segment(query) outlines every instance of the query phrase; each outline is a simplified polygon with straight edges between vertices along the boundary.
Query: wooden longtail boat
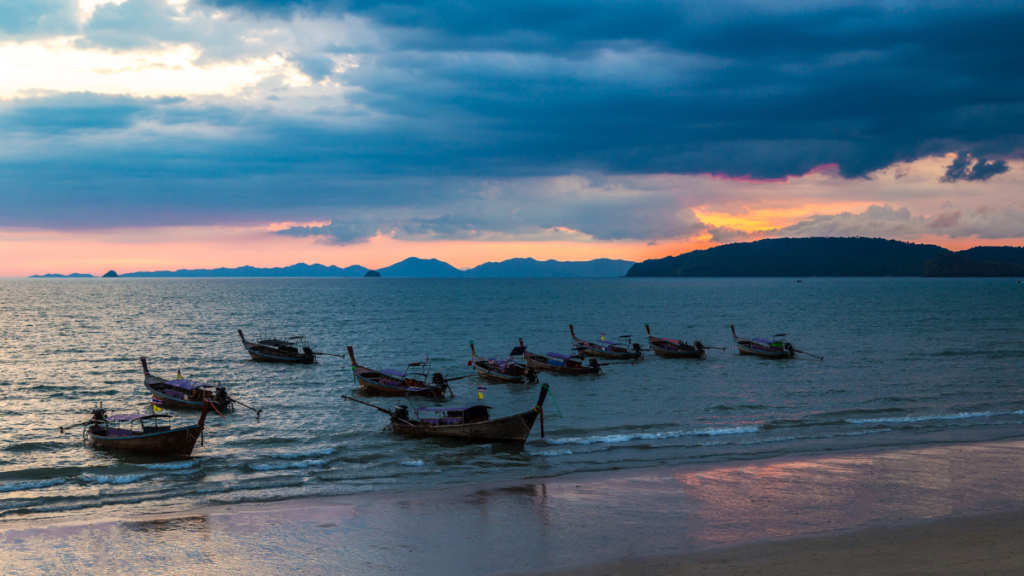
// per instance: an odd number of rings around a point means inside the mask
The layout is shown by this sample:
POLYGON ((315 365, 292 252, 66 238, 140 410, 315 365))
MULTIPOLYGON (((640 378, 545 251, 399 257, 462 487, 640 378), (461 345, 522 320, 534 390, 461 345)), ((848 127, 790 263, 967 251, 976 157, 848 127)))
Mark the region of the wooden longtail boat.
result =
POLYGON ((538 371, 547 371, 572 375, 595 374, 601 374, 601 368, 596 359, 591 358, 588 364, 584 364, 584 358, 577 356, 569 356, 551 351, 544 355, 530 353, 520 338, 520 347, 512 351, 521 353, 528 367, 538 371))
POLYGON ((521 347, 514 348, 508 359, 503 360, 495 358, 487 359, 476 356, 475 345, 471 340, 470 344, 472 356, 470 363, 481 377, 499 382, 514 383, 535 382, 537 378, 535 371, 531 368, 515 362, 512 357, 522 354, 521 347))
POLYGON ((490 407, 482 405, 456 408, 415 408, 415 416, 411 415, 407 406, 398 406, 393 411, 385 409, 345 396, 343 398, 373 407, 391 416, 390 425, 393 432, 414 437, 429 437, 446 438, 468 442, 502 442, 524 444, 528 438, 538 415, 541 420, 541 434, 543 438, 543 406, 548 390, 548 384, 542 384, 539 398, 534 408, 529 411, 497 419, 490 419, 490 407))
POLYGON ((443 399, 446 393, 454 396, 447 382, 440 373, 434 373, 429 384, 427 381, 430 365, 429 361, 410 363, 405 371, 391 370, 382 370, 378 371, 361 366, 355 361, 353 347, 348 346, 347 350, 350 360, 355 381, 365 391, 372 394, 384 396, 409 397, 430 397, 438 400, 443 399))
POLYGON ((608 359, 629 360, 636 360, 642 358, 643 355, 639 343, 631 343, 631 336, 627 335, 618 337, 627 339, 627 344, 599 342, 591 342, 576 337, 573 326, 569 325, 570 332, 574 346, 581 356, 599 357, 608 359))
POLYGON ((304 336, 294 336, 283 339, 269 338, 257 338, 256 342, 247 341, 242 331, 238 328, 238 333, 246 350, 254 361, 295 364, 312 364, 316 362, 316 354, 309 345, 304 336))
POLYGON ((155 399, 159 399, 163 407, 175 409, 191 409, 198 410, 205 409, 205 402, 209 401, 216 410, 222 413, 234 410, 234 400, 229 397, 224 387, 217 385, 183 379, 168 380, 151 374, 148 369, 147 357, 140 358, 144 372, 144 385, 152 394, 155 399))
POLYGON ((751 355, 777 359, 790 358, 794 357, 796 352, 790 343, 779 338, 786 335, 782 334, 777 335, 771 340, 757 338, 751 339, 737 337, 734 325, 730 325, 735 344, 738 350, 740 355, 751 355))
POLYGON ((706 353, 703 344, 699 341, 695 341, 693 345, 687 343, 682 341, 659 338, 652 335, 649 326, 645 324, 651 349, 656 355, 669 358, 706 359, 706 353))
POLYGON ((195 425, 178 428, 160 424, 161 420, 170 419, 171 415, 159 414, 124 414, 108 415, 102 407, 93 411, 92 419, 79 425, 84 425, 83 441, 97 448, 160 456, 190 456, 197 440, 201 438, 210 403, 205 402, 199 420, 195 425))

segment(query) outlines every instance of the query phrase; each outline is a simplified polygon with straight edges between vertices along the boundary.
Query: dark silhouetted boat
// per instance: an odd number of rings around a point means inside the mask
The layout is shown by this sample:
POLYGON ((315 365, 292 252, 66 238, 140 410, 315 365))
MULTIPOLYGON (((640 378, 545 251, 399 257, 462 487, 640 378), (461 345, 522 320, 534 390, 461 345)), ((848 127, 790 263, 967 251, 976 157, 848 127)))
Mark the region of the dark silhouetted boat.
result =
POLYGON ((412 416, 407 406, 398 406, 392 411, 346 396, 342 397, 372 407, 391 416, 390 425, 393 432, 409 436, 445 438, 467 442, 486 442, 525 443, 538 416, 541 420, 541 434, 543 438, 543 404, 548 392, 548 384, 542 384, 539 398, 534 408, 529 411, 501 418, 491 419, 490 414, 491 407, 482 405, 455 408, 441 407, 415 408, 412 416))
POLYGON ((515 350, 521 352, 528 367, 538 371, 546 371, 572 375, 601 374, 601 368, 596 359, 592 358, 584 365, 585 359, 579 356, 570 356, 554 352, 549 352, 544 355, 535 354, 528 351, 520 338, 520 347, 515 350))
POLYGON ((216 410, 222 413, 233 410, 235 400, 229 397, 225 388, 216 384, 211 384, 180 378, 169 380, 153 375, 149 371, 146 357, 140 358, 144 372, 144 385, 152 394, 154 398, 159 399, 164 408, 200 410, 204 408, 204 401, 209 401, 216 410))
POLYGON ((429 358, 426 362, 409 363, 405 371, 386 369, 380 371, 364 367, 357 363, 354 357, 353 347, 348 346, 347 351, 351 362, 352 370, 356 383, 360 385, 365 392, 376 395, 404 397, 429 397, 441 400, 447 393, 454 396, 447 382, 440 373, 434 373, 428 383, 428 375, 430 368, 429 358))
POLYGON ((794 357, 796 352, 792 345, 787 341, 779 339, 785 336, 785 334, 777 334, 771 340, 759 338, 755 338, 751 339, 738 337, 736 333, 734 325, 730 325, 735 344, 740 355, 751 355, 769 358, 779 359, 790 358, 794 357))
POLYGON ((261 362, 270 362, 296 364, 312 364, 316 362, 316 353, 312 350, 304 336, 294 336, 283 339, 269 338, 257 338, 256 342, 247 341, 241 329, 237 331, 241 338, 243 345, 254 361, 261 362))
POLYGON ((173 417, 165 414, 122 414, 108 415, 102 407, 95 409, 90 420, 74 426, 84 425, 83 438, 86 443, 98 448, 158 456, 190 456, 197 440, 201 438, 210 405, 207 401, 204 406, 198 422, 194 425, 173 429, 167 420, 173 417))
POLYGON ((476 356, 475 345, 471 340, 470 344, 472 356, 470 363, 481 377, 499 382, 514 383, 534 382, 538 379, 535 372, 532 368, 517 363, 512 359, 516 356, 521 356, 524 349, 522 346, 514 348, 507 359, 499 359, 495 358, 487 359, 476 356))
POLYGON ((594 342, 584 340, 575 336, 574 327, 569 325, 570 333, 572 337, 573 344, 577 351, 582 356, 587 356, 623 360, 635 360, 640 359, 643 355, 639 343, 631 343, 631 335, 620 336, 619 338, 628 340, 626 344, 618 343, 594 342))
POLYGON ((668 358, 677 358, 702 359, 706 358, 705 346, 699 341, 695 341, 693 345, 687 343, 679 340, 674 340, 655 337, 651 334, 649 326, 645 324, 651 349, 656 355, 668 358))

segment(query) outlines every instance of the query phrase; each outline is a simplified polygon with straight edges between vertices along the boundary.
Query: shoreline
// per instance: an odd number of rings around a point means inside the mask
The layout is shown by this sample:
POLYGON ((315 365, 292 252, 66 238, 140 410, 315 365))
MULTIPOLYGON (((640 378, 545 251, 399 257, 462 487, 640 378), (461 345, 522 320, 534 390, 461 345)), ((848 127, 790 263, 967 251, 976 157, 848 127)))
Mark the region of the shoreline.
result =
POLYGON ((864 542, 863 551, 881 545, 883 532, 890 541, 928 529, 954 533, 960 524, 1024 526, 1024 489, 1018 483, 1019 471, 1024 469, 1024 439, 946 444, 779 457, 761 460, 708 463, 582 473, 417 491, 333 496, 201 507, 170 513, 138 513, 125 518, 106 515, 62 521, 16 520, 0 524, 0 566, 6 574, 72 570, 121 572, 145 558, 179 570, 182 564, 225 573, 269 573, 299 569, 311 573, 356 572, 371 574, 398 571, 457 574, 584 574, 596 569, 609 574, 669 574, 674 569, 727 565, 729 561, 752 567, 767 550, 777 548, 813 556, 811 548, 850 547, 852 541, 864 542), (253 555, 260 557, 260 570, 248 564, 253 555))

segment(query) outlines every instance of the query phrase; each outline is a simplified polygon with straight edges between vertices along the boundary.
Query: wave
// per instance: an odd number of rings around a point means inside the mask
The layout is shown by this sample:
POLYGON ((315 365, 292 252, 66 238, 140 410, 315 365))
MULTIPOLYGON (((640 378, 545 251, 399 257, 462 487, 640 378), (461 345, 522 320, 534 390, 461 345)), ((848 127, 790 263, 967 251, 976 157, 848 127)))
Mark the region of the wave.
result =
POLYGON ((422 460, 417 460, 415 461, 409 461, 400 463, 403 465, 410 466, 424 466, 425 462, 422 460))
MULTIPOLYGON (((691 444, 675 444, 664 446, 658 446, 653 448, 696 448, 726 446, 745 446, 804 440, 816 440, 840 437, 850 437, 873 434, 892 432, 890 428, 848 432, 840 432, 827 434, 798 436, 779 436, 736 442, 724 441, 702 442, 691 444)), ((598 450, 563 449, 535 452, 538 456, 552 457, 585 454, 608 450, 609 446, 598 450)))
POLYGON ((697 430, 650 433, 617 434, 602 436, 594 436, 582 438, 577 437, 573 438, 551 439, 544 440, 550 445, 558 445, 571 444, 584 445, 598 443, 618 443, 636 440, 657 440, 690 436, 716 436, 721 435, 755 433, 759 430, 758 426, 745 426, 732 428, 709 428, 697 430))
POLYGON ((326 465, 328 461, 320 459, 315 460, 306 460, 295 462, 291 462, 275 464, 263 464, 249 463, 248 467, 253 470, 260 471, 271 471, 291 469, 301 469, 326 465))
POLYGON ((187 461, 165 463, 143 464, 137 464, 141 467, 154 470, 181 470, 193 467, 197 460, 185 460, 187 461))
POLYGON ((995 412, 991 411, 979 412, 963 412, 951 414, 941 414, 910 416, 883 418, 859 419, 847 419, 846 422, 853 424, 897 423, 908 423, 939 420, 954 420, 1024 414, 1024 410, 1019 410, 1010 412, 995 412))
POLYGON ((19 481, 4 483, 0 484, 0 493, 14 492, 18 491, 36 489, 49 487, 64 484, 66 479, 60 478, 52 478, 48 479, 35 481, 19 481))
POLYGON ((286 452, 274 454, 269 454, 270 457, 278 459, 286 459, 290 460, 294 459, 307 458, 315 456, 324 456, 332 454, 335 452, 335 448, 331 447, 324 448, 298 452, 286 452))
POLYGON ((102 475, 84 474, 79 478, 86 482, 101 484, 127 484, 137 482, 148 477, 146 474, 124 475, 102 475))

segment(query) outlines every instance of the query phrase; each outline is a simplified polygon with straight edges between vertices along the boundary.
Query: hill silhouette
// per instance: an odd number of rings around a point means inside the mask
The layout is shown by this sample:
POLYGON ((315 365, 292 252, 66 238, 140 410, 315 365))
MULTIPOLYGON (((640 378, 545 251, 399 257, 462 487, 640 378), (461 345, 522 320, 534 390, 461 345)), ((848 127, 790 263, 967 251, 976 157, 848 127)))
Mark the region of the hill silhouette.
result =
POLYGON ((1014 262, 1024 261, 1024 248, 1003 247, 997 248, 980 247, 956 253, 939 246, 873 238, 840 238, 814 237, 769 239, 746 243, 735 243, 660 259, 647 260, 633 266, 626 275, 630 277, 781 277, 814 276, 827 277, 850 276, 1005 276, 1024 275, 1024 269, 1014 262), (988 258, 1001 258, 995 262, 988 258))

